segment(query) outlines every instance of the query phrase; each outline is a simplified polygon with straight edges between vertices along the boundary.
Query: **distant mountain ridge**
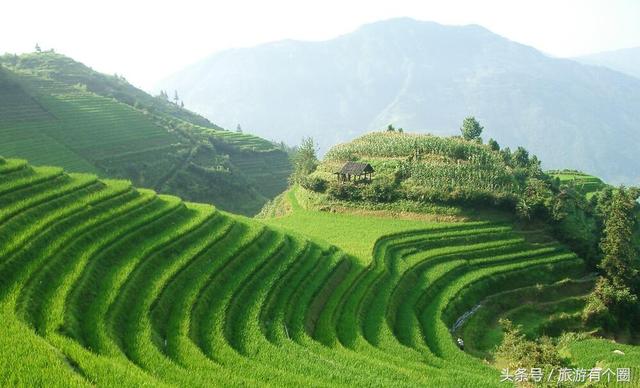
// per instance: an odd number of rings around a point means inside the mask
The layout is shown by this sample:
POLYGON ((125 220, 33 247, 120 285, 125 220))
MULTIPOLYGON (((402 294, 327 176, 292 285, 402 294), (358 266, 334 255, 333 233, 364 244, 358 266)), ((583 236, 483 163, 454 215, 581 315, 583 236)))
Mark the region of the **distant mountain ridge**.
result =
POLYGON ((225 127, 234 127, 238 123, 258 135, 279 141, 297 143, 302 136, 314 136, 325 151, 333 144, 347 141, 365 132, 380 129, 392 122, 395 126, 441 135, 456 134, 464 116, 475 115, 485 127, 484 138, 494 137, 504 146, 524 146, 541 158, 546 168, 574 168, 597 174, 612 183, 640 183, 640 161, 635 157, 640 145, 638 125, 640 118, 640 80, 608 69, 580 64, 572 60, 549 57, 535 49, 503 38, 480 26, 448 26, 402 18, 365 25, 354 32, 323 42, 280 41, 255 47, 223 51, 193 65, 161 82, 158 86, 165 89, 177 89, 188 106, 225 127))
POLYGON ((615 70, 640 79, 640 47, 633 47, 635 48, 630 48, 603 52, 576 57, 575 60, 585 64, 607 67, 613 70, 615 70))

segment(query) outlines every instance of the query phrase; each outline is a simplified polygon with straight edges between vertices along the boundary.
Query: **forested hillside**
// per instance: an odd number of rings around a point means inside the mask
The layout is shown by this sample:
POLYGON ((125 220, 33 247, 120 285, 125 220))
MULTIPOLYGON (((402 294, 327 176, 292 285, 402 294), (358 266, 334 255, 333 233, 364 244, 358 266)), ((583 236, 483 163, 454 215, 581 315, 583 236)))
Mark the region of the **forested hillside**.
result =
POLYGON ((161 192, 180 195, 190 200, 212 203, 223 209, 245 214, 255 214, 268 199, 280 193, 286 188, 290 165, 287 153, 270 142, 251 135, 226 131, 194 113, 162 97, 153 97, 132 86, 121 77, 102 75, 71 59, 52 52, 43 52, 17 56, 7 55, 0 57, 0 154, 27 159, 37 165, 57 165, 76 172, 92 172, 104 177, 125 178, 137 184, 153 188, 161 192))

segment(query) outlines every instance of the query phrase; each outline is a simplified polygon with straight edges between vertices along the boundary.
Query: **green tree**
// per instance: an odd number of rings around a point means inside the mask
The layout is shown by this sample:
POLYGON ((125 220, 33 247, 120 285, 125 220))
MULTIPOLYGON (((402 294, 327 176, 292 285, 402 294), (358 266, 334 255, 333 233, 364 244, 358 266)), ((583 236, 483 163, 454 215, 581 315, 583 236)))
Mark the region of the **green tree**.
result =
POLYGON ((294 170, 290 180, 293 183, 300 183, 317 168, 318 163, 316 145, 312 137, 305 137, 302 141, 300 145, 295 152, 293 156, 293 164, 294 170))
POLYGON ((625 187, 620 187, 617 191, 613 192, 610 205, 606 215, 602 239, 600 247, 604 256, 600 265, 604 275, 608 278, 617 286, 627 286, 634 285, 638 275, 638 253, 634 245, 634 235, 637 221, 635 214, 637 196, 625 187))
POLYGON ((509 147, 504 147, 500 152, 505 163, 509 165, 512 163, 512 155, 511 151, 509 147))
POLYGON ((500 146, 497 141, 491 138, 492 139, 489 139, 488 143, 487 143, 490 149, 494 151, 500 151, 500 146))
POLYGON ((242 128, 240 124, 238 124, 236 128, 236 132, 239 133, 243 133, 243 132, 242 128))
POLYGON ((596 286, 587 299, 587 303, 582 314, 583 321, 590 326, 598 326, 610 332, 616 332, 629 326, 630 322, 635 320, 634 316, 638 316, 638 297, 634 294, 628 286, 615 284, 612 280, 603 276, 599 276, 596 282, 596 286))
POLYGON ((640 264, 638 258, 638 252, 634 244, 634 238, 637 226, 636 210, 638 194, 636 190, 621 187, 617 190, 607 192, 602 198, 598 211, 604 218, 603 233, 600 246, 603 257, 599 265, 602 274, 599 278, 583 312, 583 319, 590 324, 598 325, 609 331, 615 331, 629 327, 634 320, 640 315, 638 303, 638 293, 640 289, 640 282, 638 277, 640 270, 640 264))
POLYGON ((552 180, 551 182, 554 191, 554 195, 548 206, 549 220, 554 227, 554 234, 561 240, 569 245, 571 249, 586 261, 590 269, 596 269, 600 256, 598 247, 599 233, 599 227, 597 221, 593 215, 594 207, 585 197, 583 193, 571 181, 566 184, 558 185, 558 182, 552 180))
POLYGON ((529 178, 526 182, 525 188, 516 205, 516 212, 519 217, 523 219, 530 219, 536 216, 541 216, 550 206, 553 196, 550 185, 542 179, 534 178, 529 178))
POLYGON ((35 51, 38 53, 42 52, 41 51, 41 49, 38 43, 36 43, 35 47, 35 51))
POLYGON ((177 90, 174 90, 174 95, 173 99, 175 104, 178 105, 179 98, 177 90))
POLYGON ((515 167, 525 168, 529 166, 529 154, 527 150, 522 147, 518 147, 514 153, 513 152, 512 158, 515 165, 515 167))
POLYGON ((387 131, 391 132, 395 132, 395 129, 393 125, 391 124, 389 124, 387 128, 387 131))
POLYGON ((567 365, 567 361, 560 354, 556 346, 549 337, 542 337, 535 341, 527 339, 520 327, 512 324, 512 322, 506 319, 500 319, 499 322, 504 331, 504 337, 502 342, 495 352, 495 360, 500 367, 512 369, 521 368, 541 368, 546 371, 550 371, 567 365))
POLYGON ((460 130, 464 139, 467 140, 473 140, 480 139, 480 137, 484 128, 480 124, 473 116, 469 116, 464 119, 462 126, 460 130))

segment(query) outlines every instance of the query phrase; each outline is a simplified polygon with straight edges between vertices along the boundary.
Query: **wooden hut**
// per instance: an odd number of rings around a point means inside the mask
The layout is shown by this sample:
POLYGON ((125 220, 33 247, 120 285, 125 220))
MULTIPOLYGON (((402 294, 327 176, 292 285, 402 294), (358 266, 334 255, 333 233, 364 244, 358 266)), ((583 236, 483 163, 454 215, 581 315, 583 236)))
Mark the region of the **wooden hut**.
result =
POLYGON ((367 163, 347 162, 340 171, 336 172, 335 173, 339 181, 344 182, 353 180, 354 181, 359 181, 370 182, 375 171, 371 165, 367 163))

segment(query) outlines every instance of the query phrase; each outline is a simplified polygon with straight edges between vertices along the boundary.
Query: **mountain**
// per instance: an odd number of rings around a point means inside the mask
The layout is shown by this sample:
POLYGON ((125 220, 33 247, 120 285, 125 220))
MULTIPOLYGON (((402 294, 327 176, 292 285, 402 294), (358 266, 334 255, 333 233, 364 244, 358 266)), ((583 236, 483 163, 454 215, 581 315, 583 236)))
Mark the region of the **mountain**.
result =
POLYGON ((640 47, 633 48, 630 48, 604 52, 587 55, 574 58, 576 61, 591 65, 603 66, 640 79, 640 47))
POLYGON ((314 136, 324 152, 333 144, 352 139, 363 133, 380 129, 391 123, 398 127, 441 135, 456 134, 465 116, 474 115, 485 126, 484 139, 495 138, 503 146, 523 145, 546 162, 544 168, 572 168, 594 173, 612 183, 640 183, 640 162, 636 155, 640 145, 638 126, 640 119, 640 80, 604 68, 584 65, 572 60, 552 58, 533 48, 507 40, 477 25, 450 26, 401 18, 366 25, 351 33, 324 42, 279 41, 251 48, 233 49, 218 53, 171 76, 158 85, 165 89, 177 89, 188 106, 227 127, 239 124, 259 135, 295 144, 304 136, 314 136))
POLYGON ((203 117, 161 97, 153 97, 129 84, 123 77, 100 74, 68 57, 51 52, 0 56, 0 156, 27 158, 37 165, 57 165, 75 172, 90 172, 105 177, 129 179, 135 184, 151 187, 160 192, 179 195, 188 200, 212 203, 224 210, 250 215, 255 214, 269 200, 285 189, 291 168, 288 156, 278 145, 252 135, 226 131, 203 117))

